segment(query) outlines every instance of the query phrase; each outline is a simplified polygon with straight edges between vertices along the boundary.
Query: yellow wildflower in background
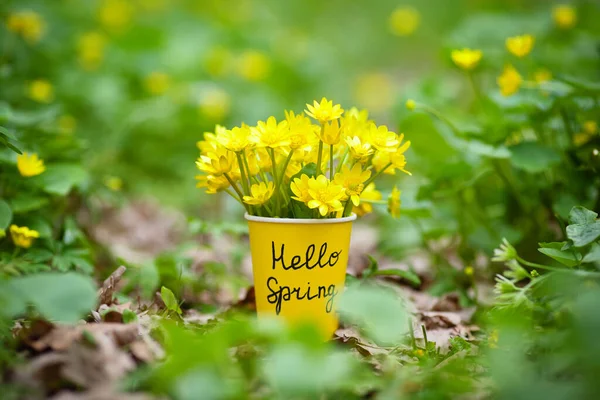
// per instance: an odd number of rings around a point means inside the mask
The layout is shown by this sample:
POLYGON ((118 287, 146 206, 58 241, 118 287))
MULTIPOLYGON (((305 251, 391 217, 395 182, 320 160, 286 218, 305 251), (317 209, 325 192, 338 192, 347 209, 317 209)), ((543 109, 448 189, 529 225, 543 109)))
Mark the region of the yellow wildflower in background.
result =
POLYGON ((39 232, 28 228, 29 227, 19 227, 14 224, 10 226, 10 230, 11 236, 15 246, 23 248, 30 248, 34 239, 39 238, 39 232))
POLYGON ((407 110, 412 111, 414 110, 416 106, 416 102, 412 99, 408 99, 405 104, 407 110))
POLYGON ((390 30, 394 35, 401 36, 408 36, 414 33, 420 25, 421 17, 419 12, 414 7, 404 6, 395 9, 390 16, 388 22, 390 30))
POLYGON ((342 211, 343 207, 341 200, 345 193, 345 191, 343 187, 330 181, 325 175, 320 175, 315 179, 309 180, 308 183, 309 189, 308 189, 311 199, 306 203, 309 208, 314 209, 318 209, 321 216, 325 216, 330 213, 335 212, 342 211))
POLYGON ((98 17, 103 26, 112 31, 118 31, 122 30, 129 25, 133 16, 134 8, 130 1, 126 0, 103 0, 99 10, 98 17))
POLYGON ((6 238, 6 231, 4 229, 0 229, 0 239, 4 238, 5 236, 6 238))
POLYGON ((525 35, 510 37, 506 39, 506 47, 510 53, 520 58, 522 58, 529 54, 533 48, 535 42, 535 38, 532 35, 526 34, 525 35))
POLYGON ((44 103, 49 103, 53 100, 54 96, 54 90, 52 84, 48 81, 44 79, 39 79, 31 82, 28 87, 28 94, 31 99, 37 102, 44 103))
POLYGON ((274 190, 274 183, 270 181, 266 184, 263 181, 258 184, 253 184, 250 189, 252 196, 243 196, 243 201, 248 204, 253 205, 262 205, 266 203, 270 199, 273 194, 274 190))
POLYGON ((548 70, 544 68, 539 68, 534 72, 533 77, 534 81, 539 84, 542 83, 549 81, 552 79, 552 73, 548 70))
POLYGON ((6 27, 11 31, 21 36, 29 43, 37 43, 41 38, 45 30, 45 23, 40 15, 32 11, 22 11, 9 15, 6 27))
POLYGON ((466 276, 472 277, 474 274, 474 268, 471 266, 467 266, 464 268, 464 272, 466 276))
POLYGON ((39 159, 37 154, 33 153, 32 155, 26 152, 20 155, 17 155, 17 167, 21 176, 26 177, 30 177, 39 175, 43 173, 46 169, 43 160, 39 159))
POLYGON ((290 133, 287 121, 282 121, 277 124, 276 118, 272 116, 268 118, 266 122, 260 121, 258 122, 256 127, 251 128, 251 132, 250 141, 258 147, 278 148, 290 145, 290 133))
POLYGON ((111 190, 115 192, 121 191, 123 187, 123 181, 120 177, 114 176, 106 176, 104 180, 104 185, 111 190))
POLYGON ((363 171, 360 164, 355 164, 351 170, 348 166, 344 165, 340 173, 335 174, 334 181, 337 184, 342 186, 345 190, 345 195, 342 199, 350 198, 354 206, 358 206, 360 202, 360 195, 364 188, 364 183, 368 180, 371 175, 371 171, 367 170, 363 171))
POLYGON ((371 201, 381 201, 382 195, 376 188, 374 183, 371 183, 364 188, 360 195, 360 205, 353 207, 353 212, 360 217, 373 211, 373 206, 371 201))
POLYGON ((169 88, 171 84, 171 80, 169 75, 165 73, 161 72, 154 71, 147 75, 144 79, 144 87, 146 91, 150 94, 155 95, 159 95, 165 93, 169 88))
POLYGON ((503 96, 510 96, 518 91, 523 81, 522 77, 519 73, 512 65, 509 64, 505 66, 503 73, 497 78, 497 83, 503 96))
POLYGON ((266 55, 261 52, 254 50, 248 50, 241 54, 237 62, 237 71, 240 76, 250 81, 262 81, 270 75, 271 67, 271 61, 266 55))
POLYGON ((359 104, 375 112, 380 112, 386 110, 393 104, 394 92, 393 83, 388 75, 376 72, 364 74, 358 77, 354 93, 354 97, 359 104))
POLYGON ((305 111, 306 114, 323 124, 326 122, 331 121, 337 119, 341 117, 344 111, 339 104, 333 105, 333 102, 323 97, 319 103, 315 100, 312 106, 310 104, 306 104, 307 108, 305 111))
POLYGON ((77 43, 78 60, 82 67, 87 70, 93 70, 98 68, 101 64, 104 58, 105 47, 107 40, 103 33, 92 31, 83 34, 78 38, 77 43))
POLYGON ((73 134, 77 126, 77 122, 75 118, 71 115, 63 115, 57 120, 59 132, 66 135, 68 135, 73 134))
POLYGON ((592 120, 588 120, 583 123, 583 131, 591 135, 597 133, 598 131, 598 127, 597 122, 592 120))
POLYGON ((388 199, 388 211, 391 215, 392 217, 397 218, 400 216, 401 200, 400 201, 401 191, 398 190, 396 186, 395 185, 388 199))
POLYGON ((561 29, 571 29, 576 25, 577 21, 577 12, 575 8, 569 5, 562 4, 564 5, 558 5, 554 7, 552 13, 553 19, 556 25, 561 29))
POLYGON ((204 116, 214 120, 220 120, 229 113, 231 100, 229 94, 220 88, 214 87, 204 92, 199 104, 199 110, 204 116))
POLYGON ((467 48, 464 48, 460 50, 452 50, 451 55, 452 61, 460 68, 467 71, 472 70, 477 67, 482 58, 483 54, 481 50, 475 50, 467 48))

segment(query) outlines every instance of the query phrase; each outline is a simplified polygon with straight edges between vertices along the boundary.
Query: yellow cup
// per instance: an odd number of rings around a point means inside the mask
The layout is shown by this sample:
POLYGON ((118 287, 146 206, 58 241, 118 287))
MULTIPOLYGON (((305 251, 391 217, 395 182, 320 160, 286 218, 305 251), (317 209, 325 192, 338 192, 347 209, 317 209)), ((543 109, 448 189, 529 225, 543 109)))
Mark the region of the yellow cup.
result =
POLYGON ((335 309, 344 286, 349 251, 352 223, 356 218, 356 214, 346 218, 326 219, 298 219, 258 217, 245 214, 249 227, 249 233, 254 279, 257 310, 258 316, 277 316, 290 323, 307 322, 314 322, 328 339, 338 327, 335 309))

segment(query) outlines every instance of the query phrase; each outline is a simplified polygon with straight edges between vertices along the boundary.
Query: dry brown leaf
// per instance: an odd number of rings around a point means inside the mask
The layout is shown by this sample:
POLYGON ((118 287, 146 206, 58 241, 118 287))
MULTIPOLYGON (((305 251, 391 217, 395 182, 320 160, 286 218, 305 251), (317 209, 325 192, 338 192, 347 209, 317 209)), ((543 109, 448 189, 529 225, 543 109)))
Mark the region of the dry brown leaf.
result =
POLYGON ((384 354, 386 355, 390 353, 389 349, 380 347, 364 338, 354 329, 350 327, 337 329, 334 334, 334 340, 350 344, 363 356, 371 356, 380 354, 384 354))
POLYGON ((123 275, 126 271, 126 266, 120 266, 104 281, 102 286, 98 292, 99 301, 99 305, 111 305, 113 301, 113 296, 120 281, 123 275))

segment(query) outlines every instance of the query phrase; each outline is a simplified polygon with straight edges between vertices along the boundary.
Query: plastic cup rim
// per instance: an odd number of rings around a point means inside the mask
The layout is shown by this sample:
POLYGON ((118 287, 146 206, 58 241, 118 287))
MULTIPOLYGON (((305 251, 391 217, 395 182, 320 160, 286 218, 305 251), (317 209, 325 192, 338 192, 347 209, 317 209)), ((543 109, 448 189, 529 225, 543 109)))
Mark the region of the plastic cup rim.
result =
POLYGON ((347 217, 338 218, 318 219, 305 219, 287 218, 265 217, 249 215, 248 213, 245 213, 244 218, 249 221, 258 222, 270 223, 283 224, 331 224, 344 223, 353 221, 357 219, 357 215, 354 213, 347 217))

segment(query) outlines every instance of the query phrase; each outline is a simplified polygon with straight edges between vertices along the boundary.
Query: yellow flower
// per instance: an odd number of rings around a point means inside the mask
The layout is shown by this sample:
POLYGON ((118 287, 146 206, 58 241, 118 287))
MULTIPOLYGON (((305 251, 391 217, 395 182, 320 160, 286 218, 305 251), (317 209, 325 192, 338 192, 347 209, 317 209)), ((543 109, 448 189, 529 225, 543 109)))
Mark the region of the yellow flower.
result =
POLYGON ((346 192, 342 186, 329 181, 325 175, 320 175, 315 179, 311 179, 307 182, 309 187, 308 192, 311 198, 307 203, 307 206, 312 209, 317 208, 321 216, 325 216, 332 212, 337 212, 343 210, 343 206, 340 200, 346 192))
POLYGON ((518 91, 523 81, 522 77, 519 73, 511 64, 505 66, 503 73, 497 78, 497 84, 499 85, 501 92, 503 96, 510 96, 518 91))
POLYGON ((248 50, 241 55, 237 63, 237 71, 240 76, 250 81, 259 81, 263 80, 269 76, 271 68, 271 62, 266 55, 258 51, 252 50, 248 50))
POLYGON ((373 208, 371 201, 380 201, 382 198, 382 194, 376 188, 374 183, 370 183, 360 194, 360 202, 359 206, 353 207, 353 212, 359 216, 364 216, 364 215, 372 212, 373 208))
POLYGON ((401 199, 400 201, 401 192, 400 192, 395 185, 388 199, 388 211, 391 215, 392 217, 397 218, 400 216, 401 199))
POLYGON ((10 226, 10 230, 11 236, 15 246, 23 248, 30 248, 34 239, 39 238, 39 232, 30 229, 26 227, 19 227, 14 224, 10 226))
POLYGON ((342 186, 345 190, 345 195, 348 196, 341 199, 344 200, 348 197, 350 198, 354 206, 358 206, 360 201, 359 197, 364 188, 364 183, 368 180, 371 175, 371 171, 362 171, 362 168, 360 164, 355 164, 351 170, 345 164, 342 168, 342 172, 335 174, 334 181, 337 184, 342 186))
POLYGON ((9 15, 7 22, 7 29, 21 36, 28 42, 33 44, 40 40, 45 30, 45 25, 44 21, 40 15, 31 11, 22 11, 9 15))
POLYGON ((326 144, 330 145, 330 146, 338 144, 340 141, 340 136, 341 132, 338 120, 334 120, 328 123, 324 123, 323 128, 321 132, 320 139, 326 144))
POLYGON ((259 121, 256 127, 251 128, 251 132, 250 141, 260 147, 278 148, 290 145, 290 133, 288 124, 286 120, 277 123, 276 118, 272 116, 267 119, 267 122, 259 121))
POLYGON ((291 182, 290 187, 292 191, 295 196, 292 196, 291 198, 298 201, 306 203, 310 201, 311 197, 309 193, 309 181, 314 180, 314 178, 309 178, 306 174, 302 174, 300 178, 296 178, 291 182))
POLYGON ((208 153, 216 150, 219 145, 217 141, 217 137, 223 134, 227 129, 223 126, 216 123, 214 133, 210 132, 204 132, 203 136, 203 140, 196 142, 197 146, 201 153, 208 153))
POLYGON ((111 190, 116 192, 122 190, 123 185, 123 181, 120 177, 112 176, 108 176, 104 178, 104 183, 106 187, 107 187, 111 190))
POLYGON ((258 184, 253 184, 250 189, 252 196, 243 196, 243 201, 248 204, 253 205, 261 205, 266 203, 271 197, 274 191, 274 185, 271 181, 266 184, 263 181, 258 184))
POLYGON ((574 27, 577 21, 577 12, 575 8, 569 5, 558 5, 553 8, 553 18, 556 25, 561 29, 570 29, 574 27))
POLYGON ((533 77, 534 81, 539 84, 539 83, 543 83, 551 80, 552 79, 552 75, 550 71, 546 69, 542 68, 535 70, 533 77))
POLYGON ((387 152, 376 152, 374 157, 370 160, 373 167, 376 172, 380 172, 384 168, 386 168, 384 172, 385 174, 394 175, 396 174, 395 169, 392 165, 388 166, 391 161, 391 153, 387 152))
POLYGON ((597 122, 592 120, 588 120, 583 123, 583 131, 591 135, 597 133, 598 131, 598 127, 597 122))
POLYGON ((34 153, 30 155, 26 152, 21 155, 17 155, 17 167, 21 175, 25 177, 30 177, 42 174, 46 169, 43 160, 39 159, 37 154, 34 153))
POLYGON ((389 131, 386 125, 377 126, 372 122, 369 127, 368 136, 368 142, 375 148, 380 151, 385 152, 395 152, 396 148, 399 144, 398 136, 393 132, 389 131))
POLYGON ((328 101, 324 96, 319 104, 315 99, 312 106, 310 104, 306 104, 308 110, 304 110, 306 114, 320 122, 322 125, 326 122, 334 120, 340 118, 344 111, 339 104, 333 105, 333 101, 328 101))
POLYGON ((462 50, 452 50, 451 55, 452 61, 459 67, 464 70, 471 70, 475 68, 479 63, 483 55, 481 50, 475 50, 467 48, 463 48, 462 50))
POLYGON ((196 162, 197 168, 207 174, 217 176, 217 177, 230 172, 234 166, 235 162, 234 153, 222 147, 218 147, 215 151, 210 152, 205 155, 201 155, 196 162))
POLYGON ((62 115, 58 120, 58 128, 60 132, 61 133, 67 135, 73 134, 77 126, 77 121, 73 116, 69 115, 62 115))
POLYGON ((581 146, 587 143, 591 138, 593 136, 585 132, 579 132, 574 134, 573 139, 573 144, 577 147, 581 146))
POLYGON ((366 142, 363 143, 357 135, 353 137, 346 137, 345 140, 348 146, 349 152, 352 157, 359 162, 365 162, 374 151, 370 143, 366 142))
POLYGON ((6 238, 6 231, 4 229, 0 229, 0 239, 4 238, 5 236, 6 238))
POLYGON ((125 28, 130 22, 133 16, 134 9, 131 3, 127 0, 103 0, 98 15, 100 21, 108 30, 119 31, 125 28))
POLYGON ((98 68, 104 59, 104 53, 107 40, 103 33, 91 31, 81 35, 78 39, 77 45, 78 55, 78 59, 83 68, 87 70, 93 70, 98 68))
POLYGON ((415 101, 412 99, 408 99, 406 102, 406 107, 409 111, 413 111, 415 109, 416 105, 415 101))
POLYGON ((222 175, 217 177, 213 175, 197 175, 196 178, 199 181, 197 185, 198 188, 207 187, 206 193, 210 194, 214 194, 220 191, 227 189, 230 185, 230 184, 226 177, 222 175))
POLYGON ((227 149, 234 152, 239 152, 243 151, 251 146, 250 139, 250 128, 244 124, 240 127, 235 127, 231 130, 226 130, 218 134, 216 139, 218 143, 227 149))
POLYGON ((392 33, 398 36, 408 36, 415 32, 420 24, 421 17, 418 11, 412 7, 404 6, 395 9, 390 16, 389 21, 389 27, 392 33))
POLYGON ((529 34, 517 36, 507 38, 505 43, 508 51, 514 55, 520 58, 524 57, 530 53, 533 47, 535 42, 535 38, 529 34))
POLYGON ((230 106, 230 96, 222 89, 214 87, 204 92, 199 104, 199 109, 202 114, 212 120, 220 120, 229 113, 230 106))
POLYGON ((144 84, 145 90, 149 93, 153 95, 159 95, 165 93, 169 89, 171 81, 170 77, 165 73, 155 71, 146 76, 144 80, 144 84))
POLYGON ((474 268, 472 266, 468 266, 464 268, 464 272, 466 276, 472 277, 474 274, 474 268))
POLYGON ((49 81, 42 79, 32 81, 29 85, 28 90, 29 97, 33 100, 37 102, 44 103, 49 103, 53 100, 54 96, 54 90, 52 85, 49 81))
POLYGON ((286 120, 288 124, 290 132, 290 148, 295 150, 298 149, 302 149, 306 150, 317 141, 317 137, 314 131, 319 128, 312 124, 309 118, 301 114, 296 115, 293 111, 285 111, 286 120))

